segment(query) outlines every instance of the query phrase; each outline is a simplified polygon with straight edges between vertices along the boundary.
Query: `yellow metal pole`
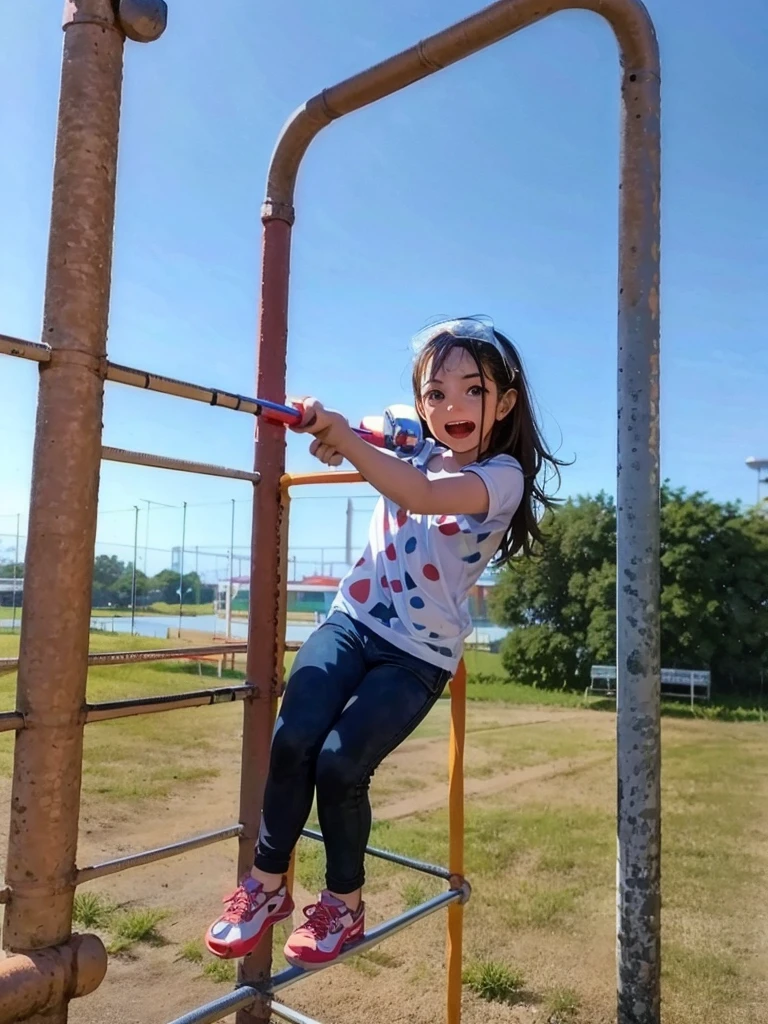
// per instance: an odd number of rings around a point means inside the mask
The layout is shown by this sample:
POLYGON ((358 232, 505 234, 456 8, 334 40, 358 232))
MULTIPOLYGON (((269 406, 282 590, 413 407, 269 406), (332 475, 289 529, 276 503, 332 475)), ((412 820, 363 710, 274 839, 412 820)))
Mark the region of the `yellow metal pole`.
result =
MULTIPOLYGON (((281 513, 279 567, 280 575, 280 585, 278 615, 278 624, 279 634, 278 639, 279 661, 277 669, 278 695, 282 696, 284 682, 285 634, 287 619, 288 546, 290 505, 290 487, 295 478, 286 473, 281 479, 281 513)), ((289 892, 293 892, 296 862, 296 848, 292 853, 286 880, 289 892)))
POLYGON ((287 489, 293 486, 304 485, 358 483, 365 482, 364 478, 357 471, 321 471, 314 473, 284 474, 281 480, 281 487, 287 489))
MULTIPOLYGON (((452 875, 452 882, 463 882, 464 870, 464 784, 463 769, 466 709, 466 669, 462 659, 450 684, 451 716, 449 746, 449 869, 452 875)), ((461 1024, 463 906, 460 902, 454 902, 448 908, 446 957, 447 969, 447 991, 446 1024, 461 1024)))

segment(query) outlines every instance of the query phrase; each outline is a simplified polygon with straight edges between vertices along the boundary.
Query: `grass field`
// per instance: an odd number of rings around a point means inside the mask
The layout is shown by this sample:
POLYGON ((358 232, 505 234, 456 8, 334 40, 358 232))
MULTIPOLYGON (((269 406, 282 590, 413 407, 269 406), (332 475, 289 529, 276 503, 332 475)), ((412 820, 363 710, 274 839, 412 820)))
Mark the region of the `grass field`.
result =
MULTIPOLYGON (((607 709, 585 709, 578 694, 537 693, 508 683, 482 682, 469 685, 467 754, 466 871, 474 890, 466 915, 465 1021, 469 1024, 540 1021, 556 1024, 605 1024, 613 1019, 615 827, 614 715, 607 709)), ((663 728, 663 988, 665 1024, 761 1024, 768 995, 768 918, 762 898, 768 882, 768 735, 762 723, 666 717, 663 728)), ((239 764, 229 765, 217 755, 223 741, 238 749, 242 710, 237 704, 106 722, 87 727, 84 755, 83 800, 87 821, 99 821, 110 836, 115 824, 133 829, 129 849, 140 849, 143 824, 200 794, 234 793, 239 764)), ((290 1002, 324 1019, 353 1024, 387 999, 393 1020, 427 1024, 440 1017, 442 928, 431 920, 338 969, 333 987, 321 980, 305 982, 290 1002), (360 1002, 348 1013, 332 996, 341 990, 360 1002), (420 1009, 424 991, 432 1001, 420 1009)), ((211 961, 199 945, 200 929, 175 907, 170 892, 137 871, 130 878, 139 888, 127 901, 113 898, 109 878, 79 897, 79 917, 101 929, 123 971, 176 961, 200 987, 233 980, 232 965, 211 961)), ((371 843, 439 863, 447 860, 447 817, 443 800, 418 802, 444 785, 448 706, 442 701, 410 741, 377 771, 371 790, 376 816, 371 843), (387 809, 403 799, 415 799, 413 812, 388 820, 387 809)), ((194 664, 155 664, 94 668, 89 676, 88 699, 104 700, 199 688, 200 681, 194 664)), ((374 860, 369 868, 368 898, 378 920, 439 892, 439 883, 374 860)), ((306 841, 301 848, 297 880, 309 892, 323 885, 322 848, 306 841)), ((162 646, 162 641, 94 634, 91 645, 97 650, 162 646)), ((468 671, 486 677, 501 672, 496 656, 479 653, 468 656, 468 671)), ((14 706, 14 676, 0 676, 0 710, 14 706)), ((0 735, 0 777, 10 774, 12 736, 0 735)), ((12 655, 19 638, 0 635, 0 657, 12 655)), ((83 999, 76 1020, 92 1024, 83 999)), ((276 937, 277 966, 284 927, 276 937)), ((155 1021, 150 1008, 136 1020, 155 1021)), ((110 999, 107 983, 98 998, 110 999)))

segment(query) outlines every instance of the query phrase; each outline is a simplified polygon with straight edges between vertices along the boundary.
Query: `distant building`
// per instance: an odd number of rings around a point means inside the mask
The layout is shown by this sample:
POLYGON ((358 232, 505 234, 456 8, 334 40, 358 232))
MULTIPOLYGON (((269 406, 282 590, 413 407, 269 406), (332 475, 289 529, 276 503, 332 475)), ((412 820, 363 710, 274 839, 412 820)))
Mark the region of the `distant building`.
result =
POLYGON ((15 581, 13 578, 0 578, 0 606, 7 607, 12 607, 14 604, 14 589, 16 594, 15 603, 16 607, 21 607, 23 595, 23 579, 18 577, 15 581))

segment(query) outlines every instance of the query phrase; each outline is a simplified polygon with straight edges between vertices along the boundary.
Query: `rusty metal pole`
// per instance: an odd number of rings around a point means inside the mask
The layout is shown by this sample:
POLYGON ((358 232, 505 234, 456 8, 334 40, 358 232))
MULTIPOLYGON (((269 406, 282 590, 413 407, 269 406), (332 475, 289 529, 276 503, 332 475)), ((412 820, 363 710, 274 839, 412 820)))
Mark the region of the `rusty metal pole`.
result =
MULTIPOLYGON (((278 665, 284 646, 284 638, 279 636, 281 573, 280 559, 282 504, 281 480, 285 469, 286 429, 260 418, 256 425, 255 469, 261 476, 254 493, 251 552, 250 601, 246 679, 258 683, 259 694, 245 702, 241 772, 240 819, 244 830, 239 842, 238 879, 251 870, 258 830, 279 686, 283 674, 278 665)), ((265 203, 262 213, 263 233, 261 294, 256 393, 274 401, 284 402, 285 390, 290 242, 294 210, 265 203)), ((267 939, 240 963, 240 982, 257 985, 269 978, 271 966, 271 942, 267 939)), ((236 1014, 236 1024, 267 1024, 270 1018, 268 1003, 259 1003, 236 1014)))
MULTIPOLYGON (((51 361, 41 364, 26 564, 25 599, 18 673, 17 708, 25 714, 26 728, 17 734, 6 880, 13 893, 5 918, 4 947, 16 951, 34 950, 64 942, 70 934, 80 797, 83 724, 89 634, 91 583, 101 448, 103 378, 109 298, 117 152, 124 38, 109 0, 67 3, 42 339, 52 347, 51 361)), ((66 1021, 66 1005, 56 1020, 66 1021)))
POLYGON ((628 63, 623 67, 619 267, 617 510, 617 760, 618 779, 617 864, 617 972, 618 1024, 660 1024, 660 886, 661 802, 659 601, 660 597, 659 536, 659 330, 660 204, 660 83, 658 67, 628 63))
MULTIPOLYGON (((117 151, 125 24, 119 23, 112 0, 67 0, 64 13, 64 40, 42 340, 51 346, 51 361, 41 363, 26 565, 25 612, 22 623, 17 702, 26 726, 16 738, 6 879, 12 895, 6 911, 3 942, 8 951, 34 951, 66 942, 70 937, 80 796, 83 728, 89 633, 91 585, 101 447, 101 426, 112 249, 117 151)), ((66 996, 59 1006, 30 1020, 64 1024, 67 1018, 66 996)), ((145 19, 140 31, 150 31, 161 6, 155 3, 153 16, 145 19)))

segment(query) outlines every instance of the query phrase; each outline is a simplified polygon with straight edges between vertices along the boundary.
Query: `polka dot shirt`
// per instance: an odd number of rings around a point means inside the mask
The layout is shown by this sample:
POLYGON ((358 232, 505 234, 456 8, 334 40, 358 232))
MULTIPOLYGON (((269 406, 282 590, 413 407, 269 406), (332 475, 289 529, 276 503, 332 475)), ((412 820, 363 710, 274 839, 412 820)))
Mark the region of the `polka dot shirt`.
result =
MULTIPOLYGON (((342 581, 331 610, 341 610, 399 648, 426 662, 454 671, 462 655, 464 639, 472 632, 467 596, 495 553, 523 496, 523 475, 519 463, 508 455, 499 455, 485 462, 468 464, 462 471, 476 473, 485 483, 489 497, 489 510, 484 516, 414 514, 382 496, 374 511, 369 530, 368 543, 359 561, 342 581)), ((432 480, 452 475, 442 469, 442 457, 446 450, 430 440, 410 462, 432 480)))

